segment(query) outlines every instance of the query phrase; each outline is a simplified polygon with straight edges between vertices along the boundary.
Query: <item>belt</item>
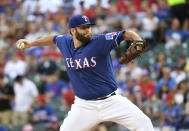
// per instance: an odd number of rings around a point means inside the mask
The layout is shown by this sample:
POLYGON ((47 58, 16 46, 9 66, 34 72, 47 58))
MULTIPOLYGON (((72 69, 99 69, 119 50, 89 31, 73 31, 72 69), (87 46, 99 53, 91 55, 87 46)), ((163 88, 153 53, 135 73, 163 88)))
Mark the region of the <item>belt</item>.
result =
POLYGON ((114 92, 104 97, 96 98, 97 99, 92 99, 93 101, 98 100, 103 100, 115 95, 117 94, 114 92))

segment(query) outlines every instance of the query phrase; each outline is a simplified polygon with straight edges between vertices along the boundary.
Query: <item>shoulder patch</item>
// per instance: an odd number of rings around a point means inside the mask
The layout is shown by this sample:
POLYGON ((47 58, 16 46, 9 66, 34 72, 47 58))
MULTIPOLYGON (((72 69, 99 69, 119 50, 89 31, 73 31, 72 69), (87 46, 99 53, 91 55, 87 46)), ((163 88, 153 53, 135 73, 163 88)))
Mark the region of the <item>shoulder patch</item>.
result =
POLYGON ((106 41, 107 40, 112 40, 114 35, 116 34, 116 32, 113 32, 105 34, 106 41))

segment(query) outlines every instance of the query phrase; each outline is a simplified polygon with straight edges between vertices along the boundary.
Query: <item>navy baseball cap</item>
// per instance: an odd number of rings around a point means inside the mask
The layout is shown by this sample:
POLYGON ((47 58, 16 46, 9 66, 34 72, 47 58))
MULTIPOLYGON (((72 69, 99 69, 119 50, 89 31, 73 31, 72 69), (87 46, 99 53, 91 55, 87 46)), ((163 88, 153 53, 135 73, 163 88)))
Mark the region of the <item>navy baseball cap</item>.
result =
POLYGON ((91 23, 88 17, 84 15, 78 14, 80 15, 76 15, 71 18, 69 24, 69 28, 73 28, 85 25, 94 25, 94 23, 91 23))

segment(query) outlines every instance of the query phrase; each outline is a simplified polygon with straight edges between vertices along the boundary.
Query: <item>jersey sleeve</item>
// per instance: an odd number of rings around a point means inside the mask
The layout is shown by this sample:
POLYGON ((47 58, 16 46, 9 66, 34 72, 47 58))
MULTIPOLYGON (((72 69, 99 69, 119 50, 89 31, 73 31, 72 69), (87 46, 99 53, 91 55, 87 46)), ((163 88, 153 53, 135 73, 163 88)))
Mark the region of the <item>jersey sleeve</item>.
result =
POLYGON ((54 43, 56 44, 57 39, 58 35, 55 35, 53 38, 54 43))
POLYGON ((54 43, 58 46, 59 46, 63 39, 64 40, 65 39, 65 35, 55 35, 53 39, 54 43))
POLYGON ((67 41, 69 40, 69 36, 67 35, 55 35, 53 39, 54 42, 61 52, 63 55, 63 53, 65 50, 67 41))
POLYGON ((118 47, 122 40, 124 40, 123 37, 123 33, 126 31, 120 31, 118 32, 113 32, 105 34, 99 35, 100 44, 99 45, 101 50, 102 48, 104 52, 108 51, 112 51, 110 50, 116 47, 118 47))

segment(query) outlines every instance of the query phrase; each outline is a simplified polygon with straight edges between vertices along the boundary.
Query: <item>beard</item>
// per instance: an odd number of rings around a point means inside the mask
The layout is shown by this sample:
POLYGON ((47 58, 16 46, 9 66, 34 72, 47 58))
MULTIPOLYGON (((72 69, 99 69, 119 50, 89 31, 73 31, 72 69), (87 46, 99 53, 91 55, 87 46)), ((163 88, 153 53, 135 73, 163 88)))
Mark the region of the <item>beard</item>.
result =
POLYGON ((89 33, 86 37, 85 34, 79 33, 76 28, 76 38, 84 44, 86 45, 87 44, 92 40, 92 33, 89 33))

